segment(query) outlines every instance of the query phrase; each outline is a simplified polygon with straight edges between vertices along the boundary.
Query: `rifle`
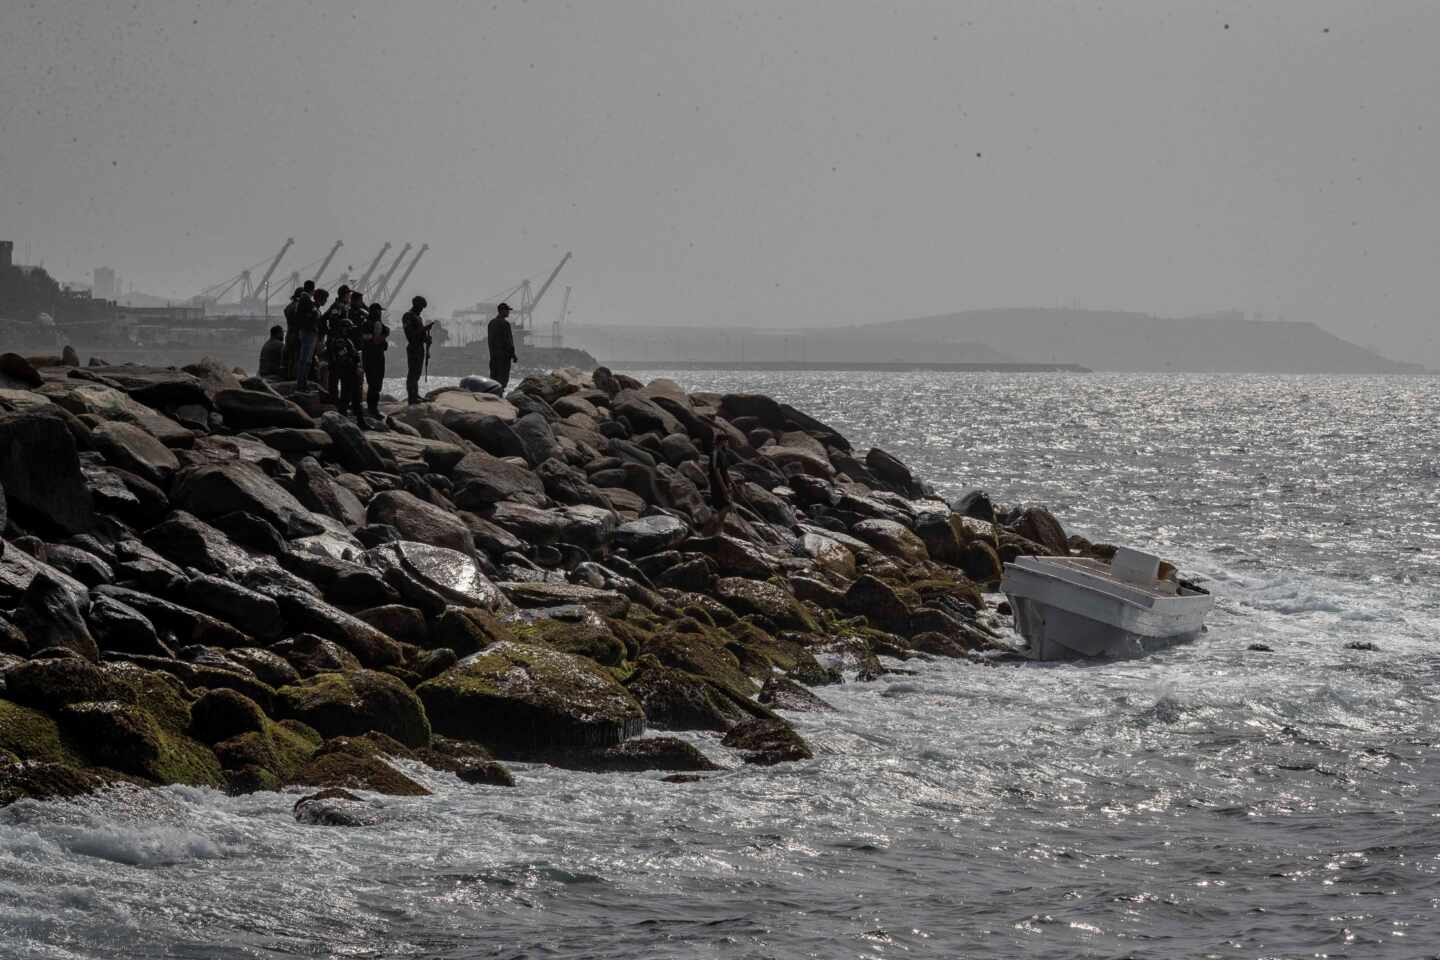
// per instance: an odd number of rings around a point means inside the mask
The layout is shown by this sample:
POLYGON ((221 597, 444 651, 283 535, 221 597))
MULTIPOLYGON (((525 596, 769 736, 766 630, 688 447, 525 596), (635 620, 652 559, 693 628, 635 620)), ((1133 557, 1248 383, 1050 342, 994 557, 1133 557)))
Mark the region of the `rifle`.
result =
POLYGON ((430 359, 432 345, 430 331, 436 321, 432 321, 425 325, 425 349, 424 372, 424 380, 428 386, 428 370, 430 359))

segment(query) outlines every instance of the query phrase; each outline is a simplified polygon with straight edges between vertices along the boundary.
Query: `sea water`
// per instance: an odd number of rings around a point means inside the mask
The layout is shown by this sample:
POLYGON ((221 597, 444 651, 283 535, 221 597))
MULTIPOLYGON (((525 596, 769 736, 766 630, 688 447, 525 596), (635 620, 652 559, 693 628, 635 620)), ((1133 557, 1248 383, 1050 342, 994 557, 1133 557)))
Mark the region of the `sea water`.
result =
POLYGON ((838 711, 792 716, 817 757, 766 769, 743 766, 709 734, 684 735, 727 768, 699 783, 665 784, 658 774, 588 774, 515 764, 515 789, 464 786, 451 775, 407 767, 435 796, 376 799, 374 827, 301 826, 290 814, 294 795, 227 796, 201 789, 128 790, 69 802, 15 804, 0 811, 0 958, 195 957, 1421 957, 1440 954, 1440 766, 1437 682, 1440 678, 1440 379, 1409 378, 715 372, 674 375, 690 389, 768 392, 834 424, 861 448, 881 444, 950 496, 980 485, 999 501, 1047 504, 1073 533, 1158 551, 1207 584, 1218 601, 1203 639, 1143 660, 1101 665, 906 662, 915 672, 819 689, 838 711))

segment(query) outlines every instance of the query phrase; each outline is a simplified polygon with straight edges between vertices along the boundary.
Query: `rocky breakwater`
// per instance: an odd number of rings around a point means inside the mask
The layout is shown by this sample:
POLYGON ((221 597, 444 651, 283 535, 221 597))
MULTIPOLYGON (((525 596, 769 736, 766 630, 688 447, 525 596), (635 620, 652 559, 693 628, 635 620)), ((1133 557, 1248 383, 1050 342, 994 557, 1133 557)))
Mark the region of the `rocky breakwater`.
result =
MULTIPOLYGON (((812 750, 777 711, 827 708, 811 688, 880 675, 903 660, 962 655, 991 646, 994 632, 980 587, 999 576, 1001 554, 1071 549, 1057 522, 1042 511, 1012 513, 999 528, 982 496, 955 512, 896 459, 878 448, 862 453, 828 425, 764 396, 687 394, 674 383, 568 370, 526 379, 505 399, 440 390, 419 406, 388 405, 385 423, 366 430, 305 397, 207 361, 181 369, 78 364, 8 355, 0 362, 0 800, 74 795, 118 782, 202 785, 236 792, 297 787, 325 788, 315 804, 345 804, 348 789, 422 795, 427 789, 395 759, 425 764, 482 787, 511 783, 505 760, 538 761, 600 771, 695 771, 808 759, 812 750), (734 507, 721 527, 712 511, 705 453, 717 431, 729 437, 734 507), (683 741, 657 731, 712 731, 683 741)), ((314 805, 314 822, 344 822, 345 815, 314 805)))

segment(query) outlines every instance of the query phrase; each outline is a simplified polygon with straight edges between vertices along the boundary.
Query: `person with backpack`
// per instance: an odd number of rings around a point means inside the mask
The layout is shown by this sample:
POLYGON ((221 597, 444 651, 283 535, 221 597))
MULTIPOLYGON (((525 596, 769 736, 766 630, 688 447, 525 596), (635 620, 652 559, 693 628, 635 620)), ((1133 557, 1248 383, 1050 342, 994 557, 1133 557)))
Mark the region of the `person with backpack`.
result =
POLYGON ((407 375, 406 379, 407 401, 411 406, 422 401, 419 394, 419 382, 427 351, 430 344, 430 331, 434 323, 424 323, 421 315, 428 304, 424 296, 414 296, 412 300, 412 310, 403 315, 402 326, 406 339, 407 361, 407 375))
POLYGON ((332 375, 338 378, 337 408, 342 412, 350 411, 362 430, 367 427, 362 406, 361 363, 361 351, 355 325, 351 322, 346 311, 336 313, 332 309, 327 348, 330 354, 332 375))
POLYGON ((385 372, 385 354, 388 347, 389 328, 384 324, 382 308, 378 302, 371 303, 361 337, 365 379, 367 383, 367 409, 370 416, 380 420, 382 416, 378 408, 385 372))

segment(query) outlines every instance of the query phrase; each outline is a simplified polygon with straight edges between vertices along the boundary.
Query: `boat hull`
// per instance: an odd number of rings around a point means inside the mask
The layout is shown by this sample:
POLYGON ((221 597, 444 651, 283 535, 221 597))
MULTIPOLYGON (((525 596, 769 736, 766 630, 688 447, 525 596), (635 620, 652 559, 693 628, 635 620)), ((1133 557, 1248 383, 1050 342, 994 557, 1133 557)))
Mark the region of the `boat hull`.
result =
POLYGON ((1204 620, 1214 601, 1207 593, 1193 591, 1173 592, 1173 585, 1143 586, 1117 579, 1095 563, 1063 558, 1025 558, 1006 566, 1002 588, 1011 603, 1015 627, 1027 643, 1020 652, 1036 660, 1089 659, 1129 659, 1196 638, 1204 629, 1204 620))

